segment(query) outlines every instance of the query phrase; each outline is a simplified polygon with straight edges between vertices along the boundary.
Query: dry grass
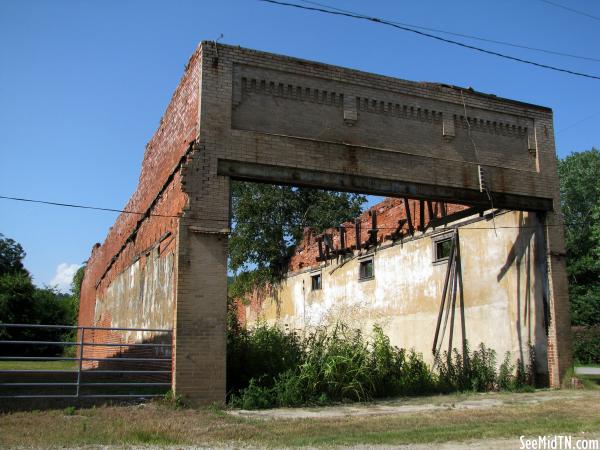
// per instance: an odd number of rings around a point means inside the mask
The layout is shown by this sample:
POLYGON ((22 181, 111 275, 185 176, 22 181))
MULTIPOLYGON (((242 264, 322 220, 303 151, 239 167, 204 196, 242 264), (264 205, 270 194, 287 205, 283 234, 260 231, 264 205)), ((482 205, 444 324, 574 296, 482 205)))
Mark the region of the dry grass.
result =
MULTIPOLYGON (((235 417, 216 409, 174 409, 168 405, 157 403, 139 406, 109 406, 76 410, 58 410, 9 413, 0 416, 0 447, 24 446, 28 447, 75 446, 90 444, 149 444, 156 445, 181 444, 214 446, 225 445, 290 446, 308 446, 371 444, 399 444, 456 441, 491 438, 516 438, 521 435, 531 436, 562 433, 600 432, 600 392, 547 391, 533 394, 472 394, 473 398, 501 398, 506 404, 487 409, 471 410, 449 408, 441 411, 374 416, 311 419, 269 420, 235 417), (543 397, 545 402, 534 401, 543 397)), ((432 403, 451 403, 458 397, 443 396, 430 399, 432 403)), ((406 402, 423 403, 423 398, 406 402)))

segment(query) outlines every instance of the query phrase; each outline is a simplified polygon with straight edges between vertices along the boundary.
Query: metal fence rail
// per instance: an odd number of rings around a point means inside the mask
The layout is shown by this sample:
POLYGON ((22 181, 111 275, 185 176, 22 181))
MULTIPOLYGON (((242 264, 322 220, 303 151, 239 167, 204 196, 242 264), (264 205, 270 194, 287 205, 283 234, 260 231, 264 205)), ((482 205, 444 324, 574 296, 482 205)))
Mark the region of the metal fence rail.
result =
POLYGON ((162 396, 171 387, 172 355, 172 330, 166 329, 17 324, 0 324, 0 399, 51 398, 141 398, 162 396), (27 339, 40 335, 49 339, 27 339))

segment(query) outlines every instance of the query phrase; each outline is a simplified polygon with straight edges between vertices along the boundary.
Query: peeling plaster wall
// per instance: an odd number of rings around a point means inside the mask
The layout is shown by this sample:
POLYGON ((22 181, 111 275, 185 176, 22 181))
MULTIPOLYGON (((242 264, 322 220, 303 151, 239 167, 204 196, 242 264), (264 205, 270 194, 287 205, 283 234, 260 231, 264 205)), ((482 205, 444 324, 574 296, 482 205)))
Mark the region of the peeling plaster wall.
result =
MULTIPOLYGON (((112 282, 102 297, 96 299, 93 319, 95 326, 117 328, 173 329, 174 324, 174 294, 175 270, 173 246, 167 251, 160 252, 162 246, 158 245, 121 272, 112 282)), ((149 331, 90 330, 86 334, 85 342, 104 343, 171 343, 169 335, 163 332, 149 331)), ((86 357, 107 358, 121 352, 124 348, 100 346, 86 349, 86 357)), ((171 352, 169 348, 152 348, 149 355, 147 349, 138 350, 134 348, 127 348, 127 353, 139 352, 141 357, 163 357, 171 352)), ((87 363, 86 368, 97 367, 97 363, 87 363)))
MULTIPOLYGON (((424 355, 427 362, 432 362, 432 346, 440 304, 447 263, 433 263, 432 237, 444 231, 436 229, 403 244, 383 245, 373 254, 375 277, 367 281, 358 281, 359 258, 355 257, 341 264, 330 263, 320 269, 291 273, 273 295, 245 307, 244 315, 249 326, 259 320, 285 327, 302 329, 331 323, 340 320, 369 334, 375 323, 381 324, 395 346, 413 348, 424 355), (320 271, 322 275, 322 290, 311 291, 311 276, 320 271)), ((464 288, 464 326, 467 341, 472 348, 482 343, 496 350, 499 363, 509 351, 514 361, 519 358, 529 361, 529 347, 534 346, 538 372, 547 374, 546 342, 544 308, 546 273, 541 224, 534 213, 509 212, 496 217, 497 237, 491 221, 481 220, 459 227, 460 247, 464 288)), ((452 347, 460 348, 462 340, 462 317, 458 294, 452 333, 452 347)), ((446 350, 449 344, 450 324, 449 319, 441 348, 446 350)))
POLYGON ((160 257, 156 248, 145 257, 138 260, 115 278, 102 298, 97 299, 94 316, 94 323, 101 323, 110 322, 113 327, 124 328, 157 328, 168 329, 173 327, 174 267, 174 259, 172 251, 160 257))

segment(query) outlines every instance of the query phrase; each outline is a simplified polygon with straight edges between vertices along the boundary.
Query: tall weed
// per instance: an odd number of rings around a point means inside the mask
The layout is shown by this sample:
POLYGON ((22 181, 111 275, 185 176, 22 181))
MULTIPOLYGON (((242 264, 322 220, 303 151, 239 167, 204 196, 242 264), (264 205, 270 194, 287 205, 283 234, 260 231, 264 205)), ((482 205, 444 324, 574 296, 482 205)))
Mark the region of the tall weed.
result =
POLYGON ((367 401, 377 398, 430 394, 435 392, 513 390, 524 390, 533 383, 535 360, 526 365, 519 360, 515 368, 508 353, 498 369, 495 351, 481 344, 472 353, 466 343, 462 353, 455 349, 435 357, 434 369, 425 363, 421 354, 393 346, 381 327, 375 325, 370 341, 359 331, 339 322, 330 328, 318 328, 303 337, 262 324, 251 330, 244 329, 234 321, 228 335, 228 371, 229 403, 236 407, 251 409, 285 406, 315 405, 351 401, 367 401))

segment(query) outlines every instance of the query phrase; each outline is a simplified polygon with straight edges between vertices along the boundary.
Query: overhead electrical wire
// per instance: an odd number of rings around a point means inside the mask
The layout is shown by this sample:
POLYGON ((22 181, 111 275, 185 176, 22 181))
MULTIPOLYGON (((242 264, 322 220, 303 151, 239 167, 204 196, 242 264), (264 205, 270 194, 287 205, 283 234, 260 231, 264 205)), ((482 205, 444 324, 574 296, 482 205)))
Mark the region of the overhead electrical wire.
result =
MULTIPOLYGON (((114 208, 109 208, 86 205, 49 201, 0 195, 0 199, 10 200, 36 204, 42 204, 52 206, 65 207, 90 210, 94 210, 108 212, 116 212, 126 214, 131 214, 149 217, 176 218, 180 218, 183 216, 177 215, 170 215, 139 212, 138 211, 122 210, 114 208)), ((469 227, 469 229, 493 230, 496 228, 516 229, 527 228, 538 228, 534 226, 498 226, 496 227, 469 227)), ((272 225, 272 223, 256 221, 244 221, 242 222, 235 222, 237 223, 247 225, 272 225)), ((207 218, 203 218, 202 221, 209 221, 222 223, 223 220, 207 218)), ((398 227, 377 227, 381 230, 396 230, 398 227)), ((563 226, 560 224, 549 224, 545 226, 563 226)), ((353 228, 353 225, 344 228, 353 228)))
POLYGON ((568 130, 582 123, 599 115, 600 115, 600 111, 599 111, 595 113, 579 120, 555 132, 557 133, 554 134, 558 134, 568 130))
MULTIPOLYGON (((600 59, 586 56, 576 55, 573 54, 535 47, 503 41, 467 34, 460 33, 434 28, 394 21, 387 19, 387 21, 394 24, 448 35, 470 39, 501 45, 533 51, 560 56, 596 62, 600 62, 600 59)), ((331 9, 337 11, 353 14, 352 10, 350 11, 324 4, 307 0, 298 0, 303 3, 315 5, 331 9)), ((369 17, 359 13, 354 13, 365 17, 369 17)))
POLYGON ((571 8, 558 3, 553 2, 548 0, 539 0, 541 1, 552 6, 566 10, 579 15, 585 16, 592 19, 599 21, 600 21, 600 17, 595 16, 591 14, 571 8))
POLYGON ((100 207, 85 205, 78 204, 64 203, 49 201, 34 199, 23 198, 19 197, 13 197, 0 195, 0 199, 3 199, 17 201, 55 206, 74 208, 93 210, 131 214, 143 216, 165 217, 176 218, 181 218, 177 215, 168 215, 147 213, 134 211, 100 207))
POLYGON ((364 20, 385 25, 405 31, 447 43, 476 51, 505 59, 530 65, 545 69, 591 79, 600 80, 600 76, 558 67, 529 60, 486 49, 439 36, 402 25, 380 18, 366 16, 355 13, 338 11, 316 7, 307 6, 275 0, 258 0, 262 2, 312 11, 364 20))

